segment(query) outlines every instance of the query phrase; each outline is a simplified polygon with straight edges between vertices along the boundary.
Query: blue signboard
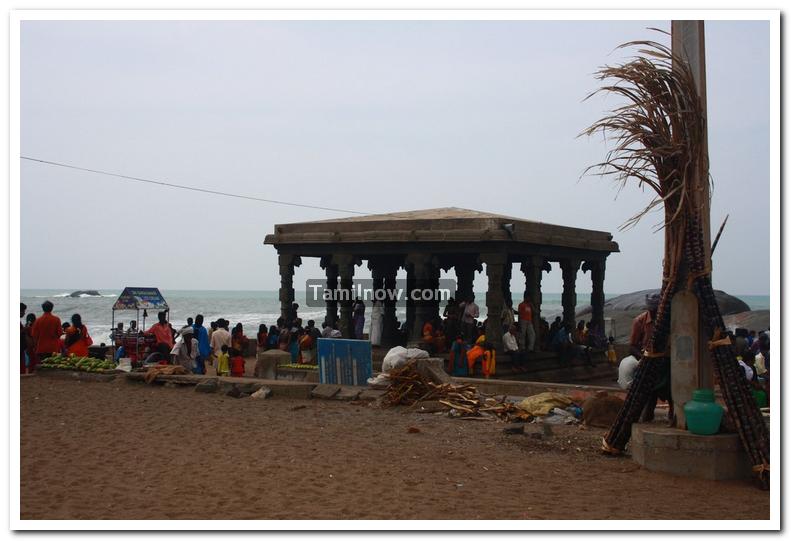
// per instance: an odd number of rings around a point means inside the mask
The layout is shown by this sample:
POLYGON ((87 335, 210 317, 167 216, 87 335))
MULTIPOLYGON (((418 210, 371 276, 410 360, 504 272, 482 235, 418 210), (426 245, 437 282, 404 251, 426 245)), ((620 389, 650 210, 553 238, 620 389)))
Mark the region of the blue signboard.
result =
POLYGON ((320 383, 325 383, 358 386, 367 386, 367 380, 372 377, 372 354, 370 341, 364 340, 338 339, 331 339, 319 338, 318 343, 318 359, 320 383))

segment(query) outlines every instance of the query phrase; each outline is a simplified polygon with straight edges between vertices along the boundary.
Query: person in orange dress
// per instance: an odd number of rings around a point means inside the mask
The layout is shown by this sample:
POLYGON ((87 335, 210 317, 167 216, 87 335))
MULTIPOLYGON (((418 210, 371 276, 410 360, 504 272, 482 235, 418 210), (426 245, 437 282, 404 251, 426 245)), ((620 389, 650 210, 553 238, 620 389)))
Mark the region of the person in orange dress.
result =
POLYGON ((158 318, 158 322, 150 327, 145 334, 154 335, 157 344, 165 344, 169 350, 173 348, 175 343, 171 327, 167 320, 167 316, 166 312, 162 311, 157 314, 158 318))
POLYGON ((496 351, 494 347, 491 343, 487 342, 484 345, 484 352, 482 364, 482 369, 484 377, 488 379, 491 376, 495 375, 496 361, 496 351))
POLYGON ((71 324, 67 330, 64 340, 67 354, 82 357, 87 357, 89 353, 88 347, 93 343, 86 326, 82 323, 80 314, 74 314, 71 319, 71 324))
POLYGON ((476 343, 467 353, 467 357, 469 377, 473 377, 476 363, 481 361, 481 369, 485 378, 489 378, 490 376, 495 374, 496 362, 496 352, 493 345, 489 342, 476 343))
POLYGON ((315 364, 316 362, 313 357, 313 352, 314 340, 309 332, 305 332, 298 338, 298 342, 300 354, 298 359, 299 364, 315 364))

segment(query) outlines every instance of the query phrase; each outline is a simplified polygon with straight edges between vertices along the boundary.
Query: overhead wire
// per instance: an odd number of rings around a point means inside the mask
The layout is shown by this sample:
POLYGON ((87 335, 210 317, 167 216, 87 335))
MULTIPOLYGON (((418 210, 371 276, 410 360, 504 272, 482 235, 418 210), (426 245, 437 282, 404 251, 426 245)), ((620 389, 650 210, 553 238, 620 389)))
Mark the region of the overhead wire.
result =
POLYGON ((65 163, 41 159, 28 156, 20 156, 21 159, 33 162, 103 175, 114 177, 125 180, 174 188, 221 196, 255 201, 281 205, 337 212, 361 215, 369 214, 369 213, 351 210, 277 200, 202 188, 191 186, 121 174, 102 170, 83 167, 65 163))

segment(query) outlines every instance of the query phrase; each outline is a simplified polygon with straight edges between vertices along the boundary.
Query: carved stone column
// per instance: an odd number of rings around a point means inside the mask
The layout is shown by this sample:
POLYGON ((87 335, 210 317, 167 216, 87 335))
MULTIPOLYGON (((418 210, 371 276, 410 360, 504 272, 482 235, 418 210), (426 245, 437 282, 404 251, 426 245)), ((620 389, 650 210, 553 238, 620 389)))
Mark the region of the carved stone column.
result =
POLYGON ((513 264, 508 260, 504 266, 502 282, 502 289, 503 293, 504 301, 512 300, 512 294, 510 284, 512 277, 513 264))
POLYGON ((412 299, 411 294, 414 288, 415 281, 415 277, 413 265, 406 259, 404 266, 407 272, 406 281, 406 298, 405 302, 406 306, 405 313, 405 325, 407 342, 409 342, 411 334, 411 330, 414 324, 415 318, 415 303, 412 299))
POLYGON ((279 254, 278 259, 279 267, 279 271, 281 282, 279 294, 281 318, 287 319, 289 313, 294 302, 294 295, 293 278, 296 266, 301 265, 301 257, 291 254, 279 254))
POLYGON ((416 344, 421 341, 423 325, 432 318, 433 300, 421 298, 413 299, 413 293, 429 289, 437 267, 435 258, 429 253, 412 253, 407 256, 406 261, 408 268, 408 283, 410 268, 413 281, 408 293, 414 308, 414 313, 407 340, 408 344, 416 344))
POLYGON ((536 349, 540 345, 541 329, 541 313, 542 295, 541 284, 544 270, 548 272, 552 269, 549 262, 545 260, 543 256, 529 256, 521 265, 521 269, 525 277, 525 292, 530 298, 532 306, 533 322, 536 338, 536 349))
POLYGON ((505 266, 507 263, 507 255, 503 253, 481 254, 481 261, 486 264, 486 272, 488 280, 488 286, 486 296, 487 315, 486 336, 486 340, 494 345, 497 350, 501 350, 503 333, 501 322, 501 315, 504 304, 504 300, 502 283, 505 272, 505 266))
POLYGON ((580 261, 575 259, 560 259, 560 265, 562 273, 563 287, 562 297, 563 315, 563 319, 564 323, 574 326, 576 322, 575 320, 576 304, 576 276, 580 266, 580 261))
MULTIPOLYGON (((320 264, 326 273, 326 290, 333 292, 338 289, 338 266, 332 263, 332 256, 325 256, 320 259, 320 264)), ((331 326, 338 320, 338 304, 334 297, 326 302, 326 311, 325 322, 331 326)))
POLYGON ((396 289, 396 280, 397 272, 401 265, 401 259, 389 256, 368 258, 368 266, 372 274, 372 290, 376 298, 382 296, 379 292, 383 292, 383 298, 382 303, 383 310, 382 333, 382 346, 394 345, 397 340, 397 330, 396 308, 397 300, 393 295, 396 289))
POLYGON ((440 317, 440 301, 439 296, 435 293, 439 290, 439 285, 441 270, 437 264, 436 266, 436 257, 430 270, 429 287, 435 294, 430 303, 431 317, 433 319, 440 317))
POLYGON ((471 294, 473 294, 473 282, 477 264, 473 261, 468 262, 470 263, 458 262, 455 266, 455 271, 457 279, 457 287, 456 300, 459 302, 464 301, 468 301, 471 294))
POLYGON ((340 309, 339 328, 343 338, 353 338, 352 309, 354 298, 352 290, 353 285, 354 267, 357 261, 353 255, 347 254, 337 254, 332 256, 332 263, 337 266, 338 272, 340 279, 340 289, 342 295, 340 299, 340 309))
POLYGON ((606 259, 597 259, 595 260, 588 260, 584 262, 582 268, 583 272, 590 270, 592 283, 591 302, 592 313, 591 316, 591 324, 598 324, 600 329, 604 332, 604 304, 605 300, 604 289, 604 283, 606 259))
POLYGON ((382 271, 384 279, 384 288, 389 293, 384 302, 382 341, 382 345, 393 346, 398 342, 398 327, 396 315, 396 309, 397 299, 389 294, 396 291, 397 281, 397 271, 401 267, 401 263, 397 262, 392 264, 384 266, 382 271))

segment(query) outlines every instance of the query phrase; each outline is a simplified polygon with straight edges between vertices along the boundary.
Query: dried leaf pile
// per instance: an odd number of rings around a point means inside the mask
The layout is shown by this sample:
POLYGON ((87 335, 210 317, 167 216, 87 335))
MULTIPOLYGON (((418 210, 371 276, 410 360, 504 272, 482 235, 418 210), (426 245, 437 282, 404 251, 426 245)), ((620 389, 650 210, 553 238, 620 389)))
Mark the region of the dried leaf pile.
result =
POLYGON ((145 382, 149 384, 153 383, 159 375, 189 375, 190 373, 187 369, 180 365, 156 365, 147 369, 145 376, 145 382))
POLYGON ((512 403, 506 401, 504 396, 501 400, 480 393, 475 386, 468 384, 458 385, 450 383, 436 383, 421 374, 417 369, 417 362, 413 360, 389 373, 390 384, 381 402, 385 407, 402 406, 417 407, 421 402, 434 401, 446 407, 451 416, 468 419, 484 419, 510 421, 529 421, 534 417, 522 410, 512 403))

